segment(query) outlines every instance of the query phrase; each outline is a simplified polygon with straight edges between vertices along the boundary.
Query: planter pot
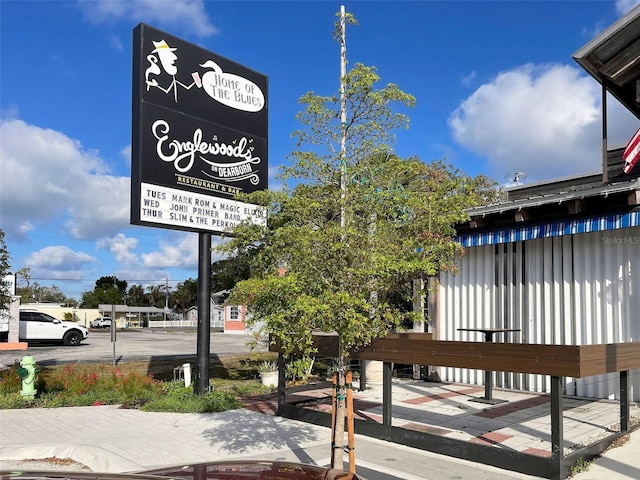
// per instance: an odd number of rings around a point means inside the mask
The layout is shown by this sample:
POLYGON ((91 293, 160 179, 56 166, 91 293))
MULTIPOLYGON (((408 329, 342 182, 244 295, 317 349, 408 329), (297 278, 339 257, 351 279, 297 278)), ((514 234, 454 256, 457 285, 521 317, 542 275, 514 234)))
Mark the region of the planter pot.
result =
POLYGON ((273 388, 278 386, 278 371, 274 371, 272 372, 261 372, 260 375, 262 384, 268 387, 269 387, 273 388))
POLYGON ((365 363, 364 370, 365 368, 366 381, 367 385, 383 385, 383 361, 373 361, 369 360, 364 362, 365 363))

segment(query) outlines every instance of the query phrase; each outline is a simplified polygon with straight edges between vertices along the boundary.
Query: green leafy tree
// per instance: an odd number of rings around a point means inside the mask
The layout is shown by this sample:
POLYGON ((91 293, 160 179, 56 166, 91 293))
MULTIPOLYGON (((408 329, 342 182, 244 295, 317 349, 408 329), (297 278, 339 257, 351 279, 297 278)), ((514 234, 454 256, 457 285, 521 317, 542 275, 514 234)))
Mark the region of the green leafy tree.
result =
POLYGON ((55 285, 48 287, 40 285, 37 281, 32 284, 32 290, 34 298, 39 302, 44 303, 59 303, 61 304, 65 302, 66 297, 64 293, 60 288, 55 285))
POLYGON ((81 292, 80 308, 98 308, 98 305, 101 303, 96 295, 95 291, 87 291, 89 290, 81 292))
POLYGON ((212 275, 211 279, 212 291, 230 290, 240 281, 250 278, 250 267, 248 255, 236 255, 212 263, 212 275))
POLYGON ((123 304, 125 294, 127 290, 127 282, 124 280, 119 280, 113 276, 103 276, 96 280, 94 290, 92 291, 86 291, 82 293, 81 306, 85 308, 96 308, 101 304, 123 304))
POLYGON ((142 285, 132 284, 127 293, 127 304, 131 306, 147 306, 148 304, 142 285))
POLYGON ((178 283, 175 290, 172 294, 171 298, 174 310, 183 312, 190 307, 195 305, 197 300, 197 281, 190 278, 182 282, 178 283))
POLYGON ((344 373, 349 364, 345 360, 353 350, 362 347, 420 313, 407 312, 395 299, 395 294, 418 276, 452 268, 460 246, 453 241, 455 224, 468 218, 465 210, 494 195, 492 184, 485 177, 471 178, 444 162, 424 163, 417 158, 401 159, 391 151, 397 129, 408 127, 408 116, 392 109, 412 107, 416 99, 393 84, 378 88, 379 79, 375 68, 357 64, 343 77, 344 95, 319 96, 311 92, 299 99, 304 108, 297 117, 304 127, 294 133, 298 146, 291 156, 291 165, 283 169, 281 179, 296 186, 278 191, 262 191, 246 196, 247 200, 268 207, 268 226, 242 225, 234 231, 234 237, 218 248, 221 252, 249 259, 251 277, 236 284, 228 302, 248 305, 251 322, 262 321, 267 333, 273 334, 287 355, 297 352, 313 356, 311 332, 315 331, 338 332, 343 352, 338 365, 340 391, 334 443, 340 456, 334 464, 341 467, 345 408, 344 373))
POLYGON ((16 271, 16 294, 21 297, 21 303, 27 303, 34 302, 35 298, 31 284, 31 269, 28 267, 24 267, 16 271))
POLYGON ((100 290, 107 291, 105 290, 115 289, 118 293, 122 295, 126 292, 127 286, 127 282, 124 280, 120 280, 113 276, 103 276, 96 280, 94 289, 100 290))
POLYGON ((171 293, 170 288, 165 285, 152 285, 147 287, 148 292, 147 297, 147 306, 154 306, 159 308, 164 306, 168 306, 168 299, 171 293))
POLYGON ((245 226, 236 230, 236 236, 220 249, 245 255, 252 251, 258 252, 251 261, 254 274, 248 280, 240 281, 232 292, 229 302, 248 304, 254 319, 266 321, 267 329, 277 335, 286 352, 311 347, 311 330, 336 331, 341 335, 345 355, 353 348, 365 345, 416 314, 400 308, 394 296, 413 279, 424 273, 432 275, 441 270, 453 268, 455 255, 460 247, 452 240, 455 233, 454 224, 467 218, 466 209, 482 201, 484 189, 490 196, 491 184, 483 178, 471 178, 441 161, 428 165, 414 158, 404 160, 392 154, 374 154, 351 166, 354 176, 344 200, 347 223, 342 227, 340 220, 341 192, 337 181, 306 180, 290 191, 262 192, 252 195, 270 208, 269 227, 245 226))
POLYGON ((69 307, 75 308, 79 307, 80 303, 79 301, 71 297, 65 297, 62 303, 66 306, 69 307))

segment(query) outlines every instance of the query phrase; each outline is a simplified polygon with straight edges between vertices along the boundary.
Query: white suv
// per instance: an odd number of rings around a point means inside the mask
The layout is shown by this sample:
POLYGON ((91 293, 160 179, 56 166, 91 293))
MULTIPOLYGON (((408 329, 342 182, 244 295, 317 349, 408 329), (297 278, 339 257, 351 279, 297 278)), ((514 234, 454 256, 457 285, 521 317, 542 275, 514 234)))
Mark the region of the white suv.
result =
POLYGON ((90 323, 90 327, 93 329, 94 328, 110 328, 111 326, 112 321, 110 317, 98 317, 90 323))
POLYGON ((33 310, 21 310, 19 320, 19 337, 20 341, 33 342, 59 342, 68 345, 77 346, 88 337, 88 329, 85 327, 74 322, 59 320, 45 313, 33 310))

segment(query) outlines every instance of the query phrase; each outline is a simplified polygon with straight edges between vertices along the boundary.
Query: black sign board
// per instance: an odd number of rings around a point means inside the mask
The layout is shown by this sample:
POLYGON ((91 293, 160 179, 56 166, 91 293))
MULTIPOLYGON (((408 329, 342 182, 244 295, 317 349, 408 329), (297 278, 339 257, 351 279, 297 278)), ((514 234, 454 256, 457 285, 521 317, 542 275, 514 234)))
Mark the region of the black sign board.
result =
POLYGON ((268 164, 267 122, 268 118, 267 77, 236 63, 149 26, 140 23, 134 30, 133 57, 131 223, 197 231, 228 232, 239 222, 247 219, 259 223, 267 221, 262 208, 234 200, 237 195, 267 188, 268 164))

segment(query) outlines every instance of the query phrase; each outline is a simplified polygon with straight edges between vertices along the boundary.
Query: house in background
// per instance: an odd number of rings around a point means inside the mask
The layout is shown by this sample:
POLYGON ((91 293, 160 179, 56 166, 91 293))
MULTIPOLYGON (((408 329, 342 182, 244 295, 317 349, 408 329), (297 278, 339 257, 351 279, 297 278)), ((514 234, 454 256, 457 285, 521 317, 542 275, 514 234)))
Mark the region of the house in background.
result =
POLYGON ((223 325, 223 329, 224 333, 233 334, 249 334, 251 333, 248 328, 246 322, 247 309, 246 306, 240 305, 226 305, 224 303, 230 292, 229 290, 223 290, 212 294, 212 301, 215 306, 222 311, 223 325))
POLYGON ((143 307, 124 305, 101 304, 97 307, 102 317, 110 317, 115 322, 116 328, 124 328, 165 327, 179 326, 173 324, 172 320, 165 310, 161 308, 147 306, 143 307))
POLYGON ((247 328, 246 321, 246 306, 238 305, 228 305, 224 307, 224 333, 235 334, 246 334, 250 333, 247 328))
MULTIPOLYGON (((214 298, 212 296, 211 303, 210 312, 211 324, 210 322, 211 329, 214 329, 218 331, 224 331, 224 310, 223 306, 219 305, 215 302, 214 298)), ((194 309, 193 312, 196 323, 197 325, 197 307, 191 307, 194 309)))
MULTIPOLYGON (((458 260, 458 273, 441 273, 431 318, 435 339, 481 341, 480 333, 459 331, 460 328, 506 328, 520 330, 503 334, 494 340, 523 343, 585 345, 640 341, 640 163, 628 174, 623 173, 622 149, 607 151, 606 119, 603 132, 603 163, 602 172, 507 188, 504 200, 499 203, 473 209, 468 222, 458 228, 458 240, 465 248, 465 255, 458 260)), ((606 93, 610 93, 640 120, 640 5, 576 53, 574 57, 603 87, 603 120, 606 118, 606 93)), ((566 378, 565 394, 599 398, 614 398, 618 393, 618 375, 604 375, 582 379, 566 378)), ((551 391, 547 376, 510 373, 495 373, 494 384, 502 387, 544 392, 551 391)), ((483 384, 483 371, 442 367, 438 372, 443 381, 483 384)), ((640 372, 634 370, 630 375, 630 395, 633 401, 640 401, 640 372)))

